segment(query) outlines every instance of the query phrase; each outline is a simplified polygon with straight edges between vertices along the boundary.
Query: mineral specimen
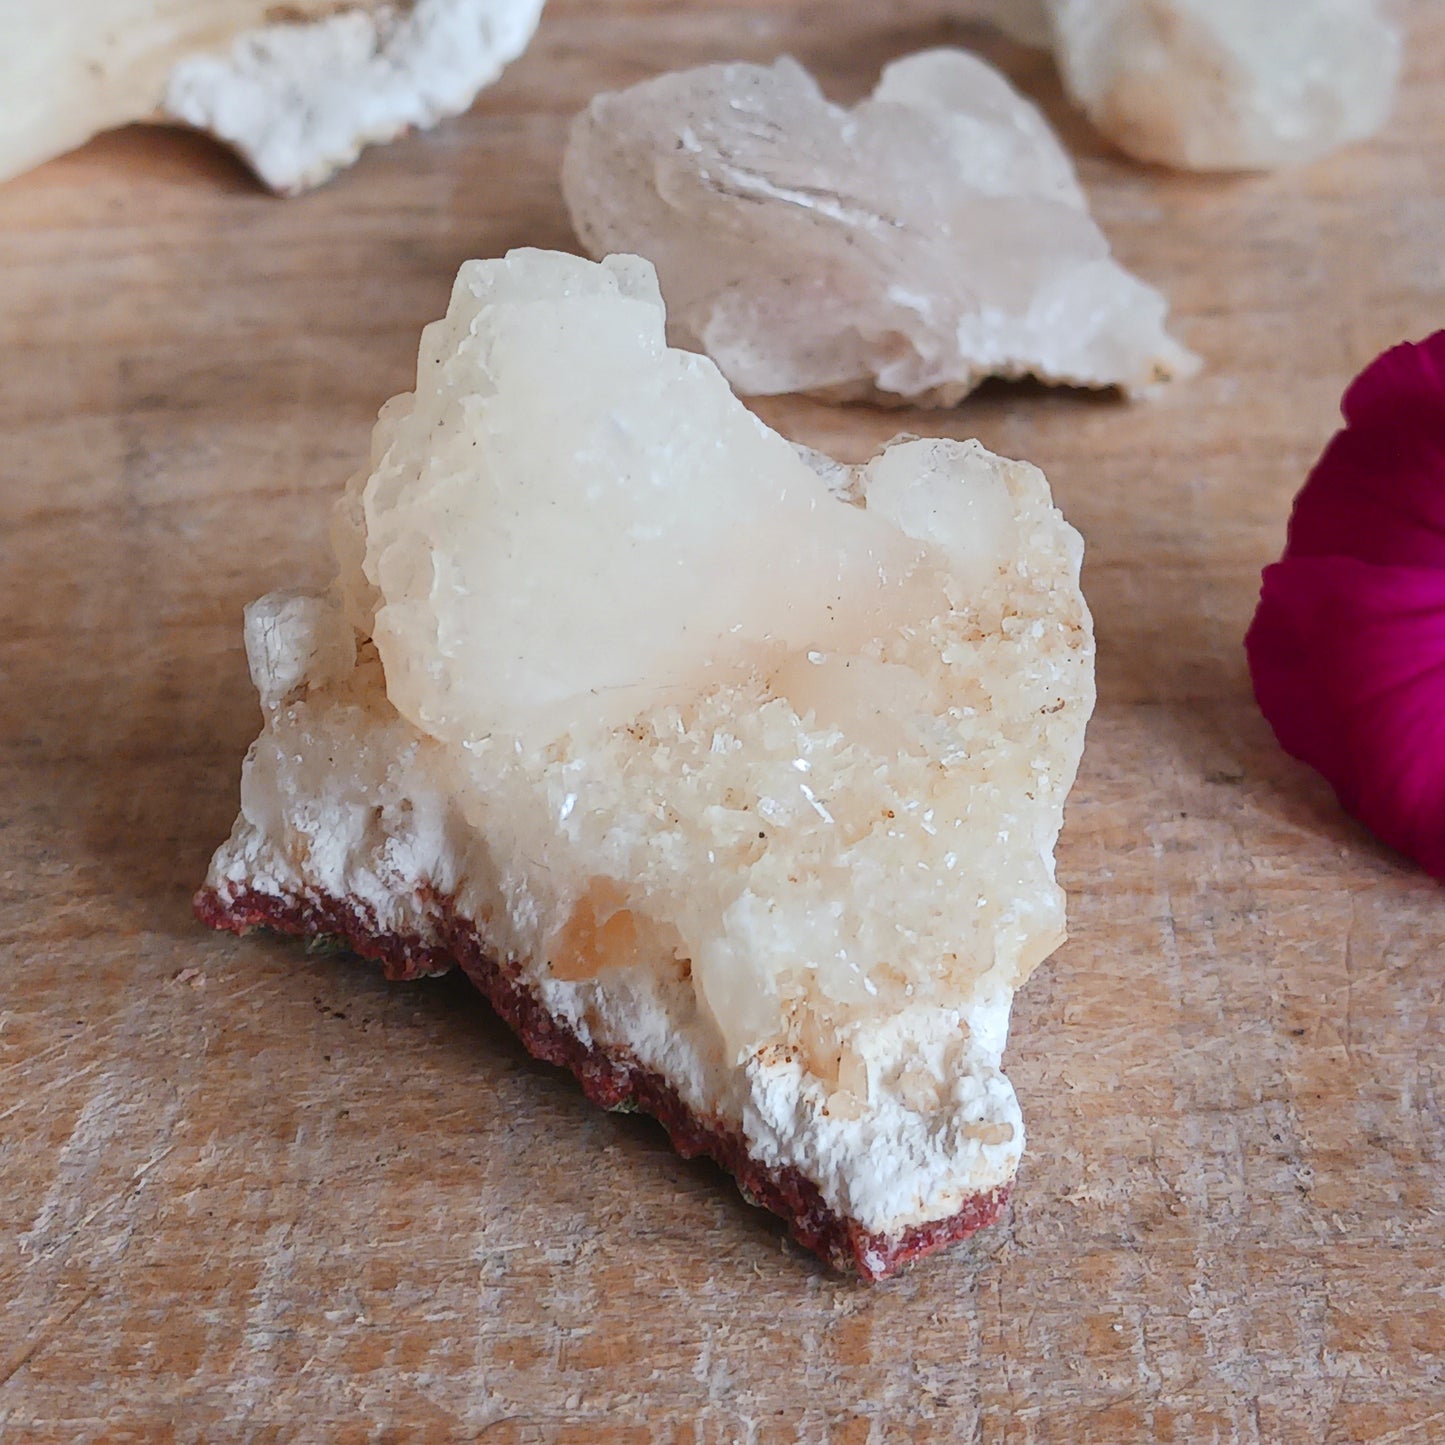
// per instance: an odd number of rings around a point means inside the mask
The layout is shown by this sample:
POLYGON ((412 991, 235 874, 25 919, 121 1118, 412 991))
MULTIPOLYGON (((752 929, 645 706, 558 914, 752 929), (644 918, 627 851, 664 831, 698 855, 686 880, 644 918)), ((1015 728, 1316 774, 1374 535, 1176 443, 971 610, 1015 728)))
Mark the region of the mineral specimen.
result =
POLYGON ((995 0, 982 14, 1017 36, 1053 46, 1067 88, 1095 125, 1124 151, 1144 160, 1195 170, 1267 169, 1307 161, 1378 131, 1389 115, 1400 65, 1401 37, 1375 0, 995 0))
POLYGON ((74 0, 66 4, 19 5, 0 55, 0 87, 7 113, 0 139, 0 181, 80 144, 101 131, 135 121, 174 121, 202 128, 236 149, 270 189, 289 194, 315 186, 356 159, 362 148, 460 112, 525 48, 537 25, 544 0, 303 0, 283 6, 261 0, 74 0))
POLYGON ((248 611, 247 647, 266 722, 244 765, 241 813, 197 906, 217 926, 339 933, 402 973, 462 964, 542 1055, 569 1064, 602 1102, 636 1101, 665 1118, 682 1148, 712 1151, 831 1258, 824 1228, 852 1231, 849 1258, 874 1275, 993 1216, 1023 1148, 1017 1101, 999 1066, 1013 992, 1065 936, 1052 855, 1093 699, 1093 631, 1077 582, 1082 549, 1037 470, 956 441, 898 440, 862 467, 843 467, 793 447, 746 411, 708 358, 668 348, 656 277, 645 261, 524 251, 462 267, 447 316, 423 334, 415 390, 383 408, 369 465, 349 483, 334 527, 340 582, 331 595, 268 597, 248 611))
POLYGON ((939 49, 890 64, 872 96, 850 111, 831 104, 797 63, 716 65, 655 78, 623 92, 599 95, 574 123, 563 163, 563 190, 579 237, 594 256, 625 250, 645 255, 657 267, 677 343, 712 355, 735 388, 751 395, 807 390, 840 399, 863 397, 952 405, 990 375, 1138 391, 1191 370, 1196 360, 1166 334, 1164 298, 1118 265, 1088 211, 1069 160, 1038 111, 986 63, 961 51, 939 49))

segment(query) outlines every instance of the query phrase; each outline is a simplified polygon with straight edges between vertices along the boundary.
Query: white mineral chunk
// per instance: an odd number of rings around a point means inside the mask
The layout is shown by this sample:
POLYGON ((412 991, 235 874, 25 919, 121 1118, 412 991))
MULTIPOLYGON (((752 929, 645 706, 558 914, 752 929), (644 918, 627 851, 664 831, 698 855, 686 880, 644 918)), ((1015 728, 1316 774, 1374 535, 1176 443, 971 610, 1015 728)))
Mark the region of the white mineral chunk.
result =
MULTIPOLYGON (((708 359, 666 346, 664 312, 652 268, 636 257, 609 257, 601 266, 556 252, 517 251, 501 262, 469 262, 459 273, 447 317, 423 333, 415 392, 388 405, 375 430, 375 469, 356 481, 345 508, 339 551, 354 560, 364 530, 365 597, 357 622, 376 639, 396 707, 434 736, 469 743, 503 732, 538 747, 574 725, 625 723, 649 706, 685 701, 711 682, 744 674, 764 659, 811 649, 855 651, 883 613, 917 607, 907 581, 927 592, 923 562, 932 512, 911 500, 906 476, 890 491, 888 511, 841 506, 797 450, 744 409, 708 359)), ((974 515, 975 546, 987 550, 991 517, 974 515)), ((926 601, 940 604, 943 585, 935 580, 926 601)))
POLYGON ((1373 0, 1051 0, 1057 57, 1068 89, 1098 127, 1128 153, 1143 159, 1195 170, 1264 169, 1304 162, 1377 131, 1389 116, 1400 66, 1400 36, 1373 0))
POLYGON ((478 93, 526 48, 537 26, 544 0, 419 0, 410 8, 388 6, 374 11, 349 9, 307 26, 272 25, 239 37, 224 55, 198 55, 179 64, 171 73, 162 106, 167 116, 207 130, 238 150, 270 188, 287 194, 310 188, 354 161, 365 146, 389 141, 411 129, 425 129, 468 108, 478 93))
MULTIPOLYGON (((360 640, 358 677, 381 670, 389 706, 429 741, 467 824, 485 841, 511 916, 509 953, 554 956, 539 922, 590 896, 657 937, 662 967, 686 957, 698 1002, 735 1058, 773 1039, 793 1039, 826 1076, 868 1091, 854 1037, 920 1004, 955 1008, 1006 995, 1063 939, 1063 902, 1051 859, 1093 698, 1091 625, 1078 586, 1082 543, 1053 506, 1043 474, 966 442, 900 439, 863 466, 844 468, 792 446, 744 409, 709 358, 667 348, 656 276, 645 260, 520 251, 461 268, 446 317, 423 334, 415 391, 388 402, 375 429, 371 463, 350 482, 336 517, 340 599, 360 640)), ((270 700, 335 676, 334 614, 280 597, 254 610, 247 635, 259 686, 270 700)), ((268 714, 281 730, 301 704, 289 699, 268 714)))
POLYGON ((978 12, 1020 39, 1053 46, 1067 89, 1099 129, 1127 153, 1145 160, 1196 171, 1268 169, 1312 160, 1340 146, 1375 134, 1389 117, 1400 67, 1401 37, 1376 0, 989 0, 978 12))
POLYGON ((1070 162, 1038 111, 989 66, 963 51, 921 52, 887 67, 873 96, 850 111, 831 104, 797 63, 717 65, 663 76, 595 99, 574 124, 563 164, 563 190, 578 234, 593 255, 633 250, 656 265, 676 342, 712 355, 735 388, 750 395, 800 391, 953 404, 990 375, 1138 391, 1193 369, 1196 360, 1165 332, 1165 299, 1111 260, 1107 242, 1089 215, 1070 162))
POLYGON ((461 112, 526 47, 536 27, 544 0, 299 0, 280 7, 271 0, 69 0, 59 4, 15 4, 0 57, 4 118, 0 125, 0 181, 82 143, 99 132, 136 121, 176 121, 208 131, 237 150, 270 188, 286 194, 308 189, 355 160, 361 149, 461 112))

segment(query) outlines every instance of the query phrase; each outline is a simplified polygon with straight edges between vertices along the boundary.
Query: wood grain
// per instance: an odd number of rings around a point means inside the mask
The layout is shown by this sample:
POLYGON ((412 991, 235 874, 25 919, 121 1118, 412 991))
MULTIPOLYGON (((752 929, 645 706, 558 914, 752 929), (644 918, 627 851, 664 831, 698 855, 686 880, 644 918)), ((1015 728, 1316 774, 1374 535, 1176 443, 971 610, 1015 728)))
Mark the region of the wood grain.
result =
POLYGON ((1408 83, 1385 137, 1296 174, 1236 179, 1173 177, 1116 158, 1064 107, 1046 61, 968 28, 945 1, 776 3, 552 0, 534 48, 462 121, 373 153, 324 191, 284 204, 263 195, 223 153, 180 133, 122 132, 0 190, 0 1440, 39 1444, 84 1441, 884 1442, 1122 1445, 1147 1441, 1408 1445, 1445 1440, 1445 1136, 1442 1119, 1445 898, 1341 816, 1323 785, 1281 755, 1250 701, 1239 642, 1294 490, 1335 424, 1341 387, 1379 348, 1445 319, 1445 13, 1413 0, 1408 83), (758 411, 795 437, 857 459, 897 429, 968 437, 1041 463, 1090 547, 1085 583, 1099 623, 1101 702, 1061 851, 1074 937, 1021 998, 1009 1064, 1030 1121, 1030 1148, 1010 1218, 972 1244, 881 1288, 839 1282, 802 1257, 713 1170, 672 1157, 654 1126, 596 1113, 565 1078, 530 1061, 459 983, 389 988, 362 967, 268 940, 213 937, 192 923, 187 899, 233 816, 240 759, 259 722, 240 648, 240 607, 263 589, 322 579, 326 505, 364 449, 376 405, 407 384, 419 327, 441 311, 457 263, 519 244, 570 245, 555 175, 568 117, 594 92, 669 66, 793 50, 839 98, 860 95, 888 57, 947 40, 982 45, 1042 101, 1060 128, 1122 258, 1165 289, 1206 373, 1152 405, 993 386, 954 413, 887 413, 772 400, 758 411))

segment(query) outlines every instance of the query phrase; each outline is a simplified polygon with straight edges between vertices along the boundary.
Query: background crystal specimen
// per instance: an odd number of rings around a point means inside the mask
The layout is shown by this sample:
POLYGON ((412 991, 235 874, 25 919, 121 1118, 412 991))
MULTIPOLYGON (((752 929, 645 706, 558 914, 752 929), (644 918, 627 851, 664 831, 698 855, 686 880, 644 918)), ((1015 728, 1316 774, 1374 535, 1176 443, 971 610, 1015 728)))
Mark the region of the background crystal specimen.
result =
POLYGON ((1256 170, 1305 162, 1378 131, 1389 116, 1400 66, 1401 36, 1375 0, 975 0, 969 12, 1027 43, 1053 47, 1068 91, 1099 129, 1125 152, 1144 160, 1192 170, 1256 170))
POLYGON ((544 0, 303 0, 280 6, 272 0, 69 0, 63 4, 20 3, 0 54, 0 88, 6 114, 0 129, 0 181, 74 147, 101 131, 137 121, 180 122, 209 132, 236 150, 268 187, 286 195, 313 187, 356 159, 362 149, 459 113, 525 49, 537 26, 544 0))
POLYGON ((1307 161, 1377 131, 1389 116, 1400 65, 1400 36, 1372 0, 1051 0, 1054 47, 1067 88, 1101 130, 1129 154, 1147 160, 1195 170, 1265 169, 1307 161))
POLYGON ((850 111, 831 104, 797 63, 715 65, 659 77, 622 92, 599 95, 574 123, 563 165, 563 190, 579 237, 594 256, 625 250, 645 255, 657 266, 676 343, 707 352, 743 394, 814 391, 839 399, 870 397, 951 405, 992 374, 1136 392, 1194 369, 1195 359, 1165 332, 1165 299, 1111 260, 1107 242, 1090 217, 1069 160, 1038 111, 986 63, 959 50, 920 53, 888 66, 872 96, 850 111))

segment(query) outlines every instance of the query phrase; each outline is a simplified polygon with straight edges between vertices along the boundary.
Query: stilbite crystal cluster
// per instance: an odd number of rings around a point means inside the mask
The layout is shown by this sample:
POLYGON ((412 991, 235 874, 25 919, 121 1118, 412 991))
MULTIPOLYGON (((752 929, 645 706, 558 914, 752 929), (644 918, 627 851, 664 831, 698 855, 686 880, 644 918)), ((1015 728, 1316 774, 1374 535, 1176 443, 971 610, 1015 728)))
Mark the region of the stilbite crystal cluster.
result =
POLYGON ((1088 620, 1076 588, 1079 547, 1035 470, 949 441, 898 442, 843 480, 860 502, 839 499, 799 452, 747 413, 706 358, 668 348, 653 270, 635 257, 593 263, 541 251, 463 267, 446 317, 423 336, 416 392, 387 404, 376 431, 372 466, 353 481, 337 517, 342 596, 355 634, 374 643, 392 707, 445 751, 470 824, 506 856, 532 859, 550 888, 595 910, 597 878, 606 880, 607 919, 621 909, 689 964, 700 998, 736 1054, 801 1029, 834 1041, 847 1021, 882 1020, 910 1003, 1014 988, 1063 936, 1062 899, 1050 857, 1092 693, 1088 620))
POLYGON ((577 232, 593 255, 636 250, 656 264, 676 341, 713 357, 736 389, 753 394, 804 391, 952 404, 990 375, 1138 391, 1193 369, 1196 360, 1166 334, 1164 298, 1112 261, 1106 240, 1090 217, 1067 156, 1036 109, 989 66, 962 51, 921 53, 889 65, 872 97, 849 111, 831 104, 797 63, 715 65, 660 77, 619 93, 599 95, 575 121, 562 167, 564 192, 577 232))

